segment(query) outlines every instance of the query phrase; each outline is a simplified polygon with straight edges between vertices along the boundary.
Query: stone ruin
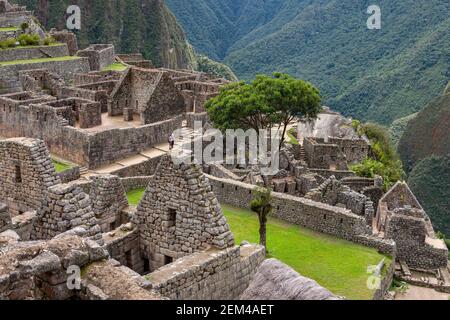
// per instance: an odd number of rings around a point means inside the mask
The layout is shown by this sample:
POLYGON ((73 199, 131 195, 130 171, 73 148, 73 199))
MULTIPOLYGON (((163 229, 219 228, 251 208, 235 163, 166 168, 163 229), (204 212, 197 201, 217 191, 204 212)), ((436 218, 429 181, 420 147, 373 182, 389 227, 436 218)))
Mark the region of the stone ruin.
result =
POLYGON ((78 180, 65 184, 60 182, 51 164, 50 156, 43 141, 27 138, 17 138, 0 141, 0 168, 9 174, 2 175, 2 188, 8 180, 12 188, 0 190, 0 299, 85 299, 89 300, 120 299, 237 299, 248 286, 253 275, 265 256, 265 249, 257 245, 234 246, 233 237, 209 183, 198 165, 175 165, 169 156, 164 157, 149 184, 144 197, 137 209, 129 206, 121 179, 110 175, 94 175, 88 180, 78 180), (74 289, 67 285, 73 267, 83 270, 80 286, 74 289), (25 187, 38 194, 39 198, 21 198, 25 187), (31 215, 26 215, 22 210, 27 210, 31 215))
POLYGON ((212 246, 223 249, 234 246, 234 240, 226 220, 223 215, 219 204, 208 182, 199 166, 174 165, 168 155, 161 162, 156 174, 150 183, 138 208, 136 216, 139 225, 146 230, 141 234, 141 246, 150 263, 150 269, 154 270, 170 262, 200 249, 206 249, 212 246))
POLYGON ((374 225, 378 232, 384 234, 384 237, 392 239, 396 242, 398 260, 407 264, 410 268, 429 269, 447 268, 448 250, 443 240, 437 238, 430 219, 413 194, 406 183, 398 182, 380 201, 374 225))
MULTIPOLYGON (((298 291, 306 285, 326 299, 335 297, 279 264, 273 263, 290 277, 279 277, 267 271, 264 247, 244 243, 237 247, 219 203, 247 208, 256 185, 264 185, 273 188, 274 215, 282 220, 374 248, 396 260, 396 276, 415 283, 414 270, 436 274, 437 284, 420 284, 450 291, 446 248, 434 233, 431 222, 407 186, 399 183, 385 195, 382 180, 356 177, 347 167, 364 159, 372 152, 368 139, 357 136, 350 121, 326 108, 313 124, 300 123, 297 128, 298 145, 284 145, 280 154, 280 171, 274 176, 263 176, 260 166, 237 166, 214 163, 205 165, 175 164, 168 155, 167 138, 174 130, 182 128, 188 146, 197 138, 193 123, 200 120, 204 131, 211 127, 204 104, 229 82, 200 72, 157 68, 140 54, 116 54, 114 46, 107 44, 94 44, 80 51, 74 33, 54 29, 49 32, 59 43, 54 46, 22 49, 18 51, 1 50, 0 62, 18 62, 0 66, 0 283, 0 299, 236 299, 240 297, 295 298, 303 297, 298 291), (144 197, 137 208, 130 206, 125 193, 138 187, 146 187, 144 197), (68 271, 75 266, 82 270, 81 285, 77 290, 67 287, 68 271), (289 292, 282 292, 273 287, 277 279, 299 283, 289 292), (71 164, 72 168, 59 173, 55 172, 52 157, 71 164), (45 56, 49 61, 23 64, 20 59, 39 59, 45 56), (271 276, 263 291, 258 291, 260 280, 266 276, 271 276), (122 65, 121 71, 110 70, 112 64, 122 65)), ((0 28, 34 20, 26 8, 11 5, 6 1, 0 1, 0 28)), ((381 288, 373 295, 382 299, 389 286, 393 275, 390 270, 381 288)), ((46 35, 30 22, 30 32, 46 35)))
MULTIPOLYGON (((0 65, 0 138, 27 137, 44 140, 53 155, 87 169, 97 169, 114 164, 128 158, 142 157, 158 145, 167 141, 168 136, 176 129, 182 126, 182 121, 196 115, 204 115, 204 105, 207 100, 217 94, 220 87, 228 82, 222 79, 217 79, 207 74, 190 70, 173 70, 155 67, 140 54, 116 54, 114 46, 110 44, 93 44, 83 50, 78 50, 76 35, 68 31, 52 29, 48 34, 57 41, 56 45, 23 47, 19 50, 5 49, 0 51, 0 61, 9 63, 0 65), (111 70, 114 65, 122 66, 118 71, 111 70), (21 60, 29 60, 26 64, 21 60)), ((30 12, 2 1, 4 9, 0 14, 0 27, 19 26, 23 22, 29 21, 30 27, 34 19, 30 12)), ((157 161, 145 156, 144 161, 132 169, 146 175, 154 173, 157 161)), ((43 38, 47 34, 42 30, 38 33, 43 38)), ((34 29, 28 33, 37 33, 34 29)))

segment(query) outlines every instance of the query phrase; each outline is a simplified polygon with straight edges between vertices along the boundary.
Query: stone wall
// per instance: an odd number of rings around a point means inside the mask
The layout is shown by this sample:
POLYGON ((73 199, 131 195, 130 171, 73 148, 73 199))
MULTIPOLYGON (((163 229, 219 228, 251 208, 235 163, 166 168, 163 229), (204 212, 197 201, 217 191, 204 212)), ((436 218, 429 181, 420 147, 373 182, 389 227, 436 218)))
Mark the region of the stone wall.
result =
POLYGON ((122 168, 118 168, 110 173, 123 178, 124 177, 150 176, 154 174, 160 161, 164 155, 162 154, 139 163, 130 165, 122 168))
POLYGON ((93 262, 107 258, 107 252, 92 240, 81 238, 83 229, 76 232, 70 232, 48 241, 40 241, 13 243, 3 250, 0 260, 0 300, 66 300, 77 296, 77 291, 69 289, 67 285, 68 274, 67 269, 71 266, 75 265, 82 268, 93 262))
POLYGON ((3 203, 0 203, 0 233, 11 228, 12 225, 11 218, 7 205, 3 203))
POLYGON ((209 120, 208 114, 206 112, 202 113, 193 113, 191 112, 186 114, 187 126, 188 127, 194 129, 195 122, 198 121, 202 123, 202 128, 209 120))
POLYGON ((2 93, 5 93, 21 91, 21 85, 19 79, 19 71, 34 69, 47 69, 62 76, 65 80, 70 81, 76 73, 89 71, 89 63, 88 59, 82 58, 76 58, 78 59, 73 59, 61 61, 51 61, 41 62, 25 63, 10 65, 4 65, 0 67, 0 88, 2 88, 2 93))
POLYGON ((74 166, 76 167, 73 167, 58 173, 57 175, 58 175, 62 183, 67 183, 78 179, 81 177, 80 172, 80 167, 78 166, 74 166))
POLYGON ((361 162, 368 158, 369 154, 369 145, 366 140, 362 139, 345 139, 333 137, 329 137, 329 142, 338 146, 343 154, 344 154, 346 158, 346 162, 349 164, 356 164, 361 162))
POLYGON ((147 273, 151 270, 145 270, 146 266, 144 265, 144 261, 141 256, 139 242, 139 233, 137 228, 130 227, 130 228, 124 225, 115 230, 103 235, 103 239, 105 243, 105 247, 110 254, 111 258, 117 260, 123 265, 131 269, 140 274, 147 273))
POLYGON ((83 50, 78 51, 77 55, 81 57, 87 57, 89 60, 90 70, 95 71, 100 71, 115 62, 115 47, 111 44, 94 44, 83 50))
POLYGON ((145 277, 153 284, 153 289, 162 295, 171 299, 178 300, 237 300, 249 284, 258 267, 265 258, 265 248, 254 245, 245 245, 245 246, 229 248, 221 251, 213 250, 195 253, 184 258, 179 259, 176 263, 165 266, 145 277))
POLYGON ((327 143, 323 139, 317 138, 305 138, 303 144, 305 151, 308 165, 310 168, 325 169, 332 169, 345 170, 346 166, 341 156, 339 146, 335 144, 327 143))
POLYGON ((111 175, 98 175, 89 178, 92 180, 90 191, 90 197, 93 205, 93 209, 98 222, 103 232, 107 232, 113 230, 117 227, 117 221, 120 221, 120 212, 128 206, 128 202, 126 197, 124 188, 119 177, 111 175))
POLYGON ((0 106, 0 136, 7 137, 29 137, 44 140, 50 151, 61 158, 66 159, 77 164, 83 165, 89 163, 89 139, 88 135, 73 127, 69 126, 69 122, 58 114, 57 109, 43 105, 35 105, 14 107, 14 106, 4 104, 0 106))
POLYGON ((153 178, 153 176, 138 176, 134 177, 129 177, 121 178, 121 182, 124 188, 125 192, 139 188, 145 187, 146 188, 149 183, 153 178))
POLYGON ((51 239, 58 235, 78 227, 81 227, 88 231, 88 236, 95 240, 101 240, 101 229, 97 222, 92 206, 91 198, 79 187, 74 184, 58 184, 48 189, 47 195, 37 212, 37 216, 33 224, 31 235, 31 240, 46 240, 51 239))
POLYGON ((7 12, 0 14, 0 27, 12 27, 10 26, 19 27, 23 22, 28 22, 33 19, 32 18, 31 12, 27 11, 19 11, 17 12, 7 12))
POLYGON ((234 239, 218 202, 211 188, 200 167, 196 165, 177 165, 173 164, 170 156, 166 156, 161 162, 153 179, 149 184, 137 210, 135 223, 140 227, 140 245, 145 257, 149 260, 150 270, 155 270, 193 252, 200 251, 212 246, 220 249, 224 249, 234 245, 234 239))
POLYGON ((70 55, 66 44, 62 44, 60 45, 43 46, 31 47, 21 47, 10 49, 4 49, 0 50, 0 62, 3 62, 19 60, 27 60, 32 59, 47 58, 62 57, 70 55))
POLYGON ((397 249, 397 260, 406 262, 410 268, 431 269, 436 269, 447 266, 448 262, 448 250, 444 241, 436 237, 432 224, 430 219, 413 194, 406 183, 402 182, 397 182, 381 199, 379 203, 375 224, 377 230, 384 232, 384 237, 395 241, 397 249))
POLYGON ((172 119, 157 123, 151 124, 136 128, 124 128, 105 131, 89 135, 89 163, 88 161, 89 168, 95 168, 104 164, 112 163, 119 159, 127 158, 127 156, 134 155, 162 142, 166 142, 168 137, 172 132, 181 127, 182 117, 177 117, 172 119))
MULTIPOLYGON (((280 219, 295 225, 299 225, 323 233, 328 234, 360 244, 375 248, 386 254, 393 254, 395 245, 393 241, 380 239, 372 235, 371 228, 367 226, 365 217, 354 214, 349 210, 290 195, 278 193, 272 193, 273 201, 273 216, 280 219)), ((256 186, 236 181, 226 179, 222 179, 207 175, 209 181, 216 196, 220 203, 248 209, 252 198, 252 191, 256 186)))
MULTIPOLYGON (((181 116, 173 119, 136 128, 126 128, 109 130, 95 133, 87 133, 70 126, 70 122, 57 113, 59 109, 44 105, 16 106, 7 102, 0 100, 0 136, 7 137, 30 137, 44 140, 51 152, 59 157, 89 168, 95 168, 105 164, 109 164, 128 156, 137 154, 157 144, 167 141, 167 136, 181 126, 182 120, 181 116)), ((151 170, 155 163, 150 163, 151 170)), ((129 174, 134 176, 139 174, 129 174)))
POLYGON ((185 113, 184 100, 168 73, 163 71, 137 68, 133 66, 124 73, 115 90, 112 92, 109 107, 109 115, 122 115, 125 109, 133 109, 134 114, 140 115, 141 124, 149 124, 169 119, 181 115, 185 113))
POLYGON ((400 214, 396 214, 389 219, 386 234, 386 238, 392 239, 396 242, 398 260, 406 262, 408 266, 412 268, 431 269, 437 269, 448 266, 448 250, 444 242, 439 239, 433 239, 427 235, 427 231, 426 222, 422 219, 400 214))
POLYGON ((51 29, 50 34, 56 41, 67 44, 70 56, 71 55, 72 56, 76 54, 78 50, 78 47, 77 38, 75 34, 66 30, 61 31, 55 30, 57 29, 51 29))
POLYGON ((17 138, 0 141, 0 200, 9 206, 10 213, 14 216, 28 211, 37 209, 45 198, 47 189, 61 182, 56 174, 50 155, 43 141, 24 138, 17 138))

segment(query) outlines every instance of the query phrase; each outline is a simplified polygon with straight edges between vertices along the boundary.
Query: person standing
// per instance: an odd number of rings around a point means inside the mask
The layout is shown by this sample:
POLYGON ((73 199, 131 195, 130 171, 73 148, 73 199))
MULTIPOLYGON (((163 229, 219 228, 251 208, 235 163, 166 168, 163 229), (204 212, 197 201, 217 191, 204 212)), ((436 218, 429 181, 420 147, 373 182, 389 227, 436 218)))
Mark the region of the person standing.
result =
POLYGON ((169 136, 168 143, 169 141, 169 148, 171 151, 174 147, 175 141, 175 137, 173 133, 169 136))

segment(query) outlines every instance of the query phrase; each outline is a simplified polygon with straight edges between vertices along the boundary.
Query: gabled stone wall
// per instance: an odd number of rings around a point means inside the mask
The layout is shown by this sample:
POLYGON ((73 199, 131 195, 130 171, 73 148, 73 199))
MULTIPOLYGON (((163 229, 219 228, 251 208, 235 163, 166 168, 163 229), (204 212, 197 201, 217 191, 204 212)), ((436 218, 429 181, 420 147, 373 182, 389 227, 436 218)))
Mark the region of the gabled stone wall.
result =
POLYGON ((47 189, 61 182, 56 173, 48 151, 43 141, 39 140, 24 138, 16 138, 7 140, 0 141, 0 201, 6 202, 12 215, 16 215, 37 209, 45 198, 47 193, 47 189))
POLYGON ((153 179, 149 184, 142 200, 138 207, 136 218, 140 231, 140 244, 145 257, 150 261, 150 269, 154 270, 191 253, 203 250, 211 246, 223 249, 234 245, 234 240, 228 224, 221 210, 220 205, 211 189, 212 188, 198 165, 177 165, 173 164, 170 157, 166 156, 161 162, 153 179))
POLYGON ((47 196, 42 203, 41 207, 37 211, 37 216, 33 224, 31 235, 31 240, 47 240, 77 227, 82 227, 88 232, 88 236, 95 240, 101 240, 101 229, 97 222, 92 206, 91 200, 87 194, 83 192, 81 188, 73 184, 58 184, 48 189, 47 196))
POLYGON ((124 188, 119 177, 110 175, 100 175, 91 177, 92 182, 90 192, 90 196, 92 201, 94 213, 103 232, 107 232, 113 230, 118 227, 117 222, 120 221, 119 217, 122 210, 128 206, 128 202, 126 197, 124 188))

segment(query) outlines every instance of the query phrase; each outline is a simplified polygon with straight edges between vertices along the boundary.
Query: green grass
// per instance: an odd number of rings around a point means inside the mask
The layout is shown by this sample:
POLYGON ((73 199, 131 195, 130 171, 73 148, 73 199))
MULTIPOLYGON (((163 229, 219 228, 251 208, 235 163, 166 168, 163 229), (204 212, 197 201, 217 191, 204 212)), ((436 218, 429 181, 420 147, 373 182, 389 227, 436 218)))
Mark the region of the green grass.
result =
POLYGON ((54 165, 56 172, 59 173, 67 170, 73 168, 73 166, 71 165, 55 159, 52 159, 52 161, 54 165))
MULTIPOLYGON (((389 266, 392 259, 379 254, 376 250, 309 230, 298 226, 291 225, 276 219, 270 218, 267 227, 267 243, 270 256, 278 259, 290 266, 302 275, 313 279, 337 295, 356 300, 364 300, 371 299, 374 292, 367 288, 366 284, 369 276, 366 272, 368 266, 379 264, 384 257, 389 266)), ((256 215, 247 210, 235 208, 223 204, 222 209, 234 234, 236 243, 246 240, 252 243, 259 243, 258 229, 259 225, 256 215)))
POLYGON ((8 32, 15 31, 19 31, 20 29, 16 27, 2 27, 1 29, 0 27, 0 32, 8 32))
POLYGON ((65 44, 61 43, 55 42, 56 43, 51 43, 47 45, 43 44, 39 45, 28 45, 24 46, 20 45, 13 47, 4 48, 0 48, 0 50, 15 50, 24 49, 35 48, 44 47, 61 46, 65 44))
POLYGON ((288 136, 290 140, 287 142, 293 145, 299 145, 299 143, 297 139, 294 135, 295 129, 292 128, 292 129, 287 132, 287 136, 288 136))
POLYGON ((26 60, 19 60, 2 62, 1 61, 0 66, 5 66, 23 64, 30 64, 37 63, 50 62, 67 61, 80 59, 80 57, 68 56, 63 56, 65 57, 47 58, 32 59, 26 60))
POLYGON ((141 188, 134 189, 127 192, 127 195, 128 201, 131 206, 137 206, 141 200, 145 191, 146 188, 145 187, 141 187, 141 188))
POLYGON ((109 65, 110 66, 104 68, 102 71, 123 71, 127 69, 127 66, 123 64, 118 62, 114 62, 113 64, 109 65))
MULTIPOLYGON (((366 284, 368 279, 367 266, 378 265, 384 257, 387 266, 391 264, 391 259, 379 253, 374 249, 358 245, 353 243, 297 226, 292 225, 271 217, 267 226, 267 242, 270 256, 278 259, 290 266, 302 275, 313 279, 337 295, 356 300, 365 300, 372 299, 374 292, 367 288, 366 284)), ((237 245, 245 240, 254 243, 259 243, 259 223, 255 214, 248 210, 222 205, 223 211, 234 235, 237 245)), ((127 196, 130 205, 137 206, 145 191, 145 187, 128 191, 127 196)))

